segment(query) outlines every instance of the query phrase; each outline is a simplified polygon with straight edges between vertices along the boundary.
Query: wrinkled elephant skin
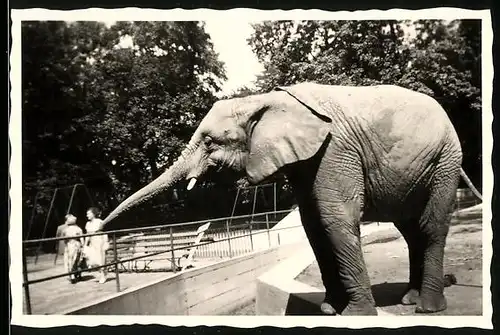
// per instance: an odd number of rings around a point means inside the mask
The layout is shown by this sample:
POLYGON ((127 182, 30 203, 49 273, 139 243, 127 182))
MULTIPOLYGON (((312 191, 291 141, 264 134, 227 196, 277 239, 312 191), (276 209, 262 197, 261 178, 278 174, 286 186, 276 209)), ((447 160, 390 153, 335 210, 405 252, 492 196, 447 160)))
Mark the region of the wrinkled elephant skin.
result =
POLYGON ((321 308, 326 314, 359 315, 377 315, 360 242, 360 221, 392 221, 401 232, 409 247, 410 269, 408 291, 402 298, 403 303, 416 305, 416 312, 429 313, 446 309, 443 278, 443 253, 460 174, 480 196, 461 169, 462 153, 458 137, 443 108, 431 97, 396 86, 347 87, 303 83, 279 88, 269 93, 240 98, 218 101, 201 122, 179 160, 162 175, 126 200, 105 219, 105 224, 124 211, 145 201, 180 180, 189 180, 189 190, 211 169, 226 167, 245 173, 250 182, 258 183, 277 173, 286 173, 294 190, 299 207, 302 222, 320 268, 327 295, 321 308))

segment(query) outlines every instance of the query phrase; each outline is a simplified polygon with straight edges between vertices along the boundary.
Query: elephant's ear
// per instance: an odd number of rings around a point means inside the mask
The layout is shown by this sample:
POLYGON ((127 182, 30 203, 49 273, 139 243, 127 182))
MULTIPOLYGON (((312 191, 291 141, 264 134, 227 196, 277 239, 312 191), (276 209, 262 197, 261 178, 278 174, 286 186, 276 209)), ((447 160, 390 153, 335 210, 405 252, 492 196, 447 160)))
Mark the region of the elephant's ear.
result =
POLYGON ((283 98, 289 98, 294 100, 286 110, 269 106, 260 109, 254 116, 250 123, 249 139, 249 153, 246 168, 247 175, 250 182, 257 183, 277 172, 283 166, 311 158, 318 152, 331 130, 331 118, 321 106, 311 91, 316 84, 301 84, 288 87, 277 87, 276 91, 283 91, 287 93, 283 98))

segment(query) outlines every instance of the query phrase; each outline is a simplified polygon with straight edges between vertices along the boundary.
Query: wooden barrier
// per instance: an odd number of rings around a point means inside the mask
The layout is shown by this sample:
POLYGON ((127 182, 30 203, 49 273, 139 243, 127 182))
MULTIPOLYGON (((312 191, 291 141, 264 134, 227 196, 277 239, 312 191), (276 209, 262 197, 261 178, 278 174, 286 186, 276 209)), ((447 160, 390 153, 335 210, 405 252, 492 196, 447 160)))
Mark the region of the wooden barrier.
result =
POLYGON ((78 308, 64 312, 63 314, 82 315, 220 315, 229 314, 236 309, 247 304, 255 298, 257 278, 280 262, 308 249, 309 245, 306 239, 300 242, 256 252, 226 260, 210 265, 181 272, 171 277, 154 281, 141 286, 118 293, 78 308))

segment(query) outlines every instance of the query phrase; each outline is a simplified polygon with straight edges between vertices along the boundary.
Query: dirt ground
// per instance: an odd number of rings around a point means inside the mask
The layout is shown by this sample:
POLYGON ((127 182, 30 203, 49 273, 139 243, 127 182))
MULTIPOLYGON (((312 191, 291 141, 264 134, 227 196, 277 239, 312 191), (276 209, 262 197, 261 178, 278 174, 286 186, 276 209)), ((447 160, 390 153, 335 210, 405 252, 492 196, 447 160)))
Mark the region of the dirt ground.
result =
MULTIPOLYGON (((482 217, 480 209, 453 219, 446 245, 444 274, 455 274, 458 283, 445 289, 448 306, 447 310, 430 315, 482 315, 482 217)), ((405 306, 400 304, 401 297, 405 290, 408 279, 408 251, 406 243, 395 228, 385 232, 381 232, 364 242, 364 254, 372 285, 372 291, 378 307, 386 312, 397 315, 414 315, 414 306, 405 306)), ((303 271, 296 279, 311 286, 324 290, 316 261, 303 271)))

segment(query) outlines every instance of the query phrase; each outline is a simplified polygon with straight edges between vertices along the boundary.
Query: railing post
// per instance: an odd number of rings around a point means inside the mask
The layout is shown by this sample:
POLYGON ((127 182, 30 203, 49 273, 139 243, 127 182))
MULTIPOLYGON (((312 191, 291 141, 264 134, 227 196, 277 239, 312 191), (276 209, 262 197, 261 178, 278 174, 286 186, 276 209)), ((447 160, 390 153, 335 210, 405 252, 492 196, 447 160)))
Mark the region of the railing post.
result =
POLYGON ((25 296, 25 300, 26 304, 27 314, 32 314, 30 297, 28 279, 27 270, 26 257, 24 249, 22 253, 23 273, 23 283, 25 296))
POLYGON ((265 214, 266 220, 266 227, 268 239, 268 245, 270 249, 271 246, 271 239, 270 235, 269 220, 268 213, 265 214))
POLYGON ((173 231, 173 227, 171 227, 169 228, 170 232, 171 248, 172 265, 172 269, 174 273, 175 273, 177 269, 176 267, 175 258, 174 248, 173 231))
POLYGON ((78 185, 79 184, 75 184, 73 187, 72 192, 70 198, 69 204, 67 209, 66 214, 69 214, 70 212, 70 211, 74 197, 76 189, 78 185))
POLYGON ((273 195, 274 211, 274 220, 276 220, 277 203, 277 186, 275 181, 273 184, 273 195))
POLYGON ((119 272, 118 259, 117 246, 117 242, 116 233, 113 233, 113 247, 114 255, 115 269, 116 287, 117 292, 120 292, 120 287, 119 272))
POLYGON ((250 222, 249 228, 250 236, 251 250, 254 251, 254 248, 252 234, 252 230, 253 218, 250 222))
POLYGON ((226 220, 226 227, 227 237, 229 252, 229 257, 232 258, 232 255, 231 240, 229 226, 229 220, 226 220))
MULTIPOLYGON (((52 212, 53 207, 55 198, 59 189, 56 188, 52 197, 48 213, 46 218, 44 227, 42 235, 42 238, 45 238, 45 236, 49 220, 50 216, 52 212)), ((42 248, 42 243, 44 242, 40 242, 36 252, 35 259, 35 264, 37 263, 38 259, 38 255, 40 251, 42 248)))

